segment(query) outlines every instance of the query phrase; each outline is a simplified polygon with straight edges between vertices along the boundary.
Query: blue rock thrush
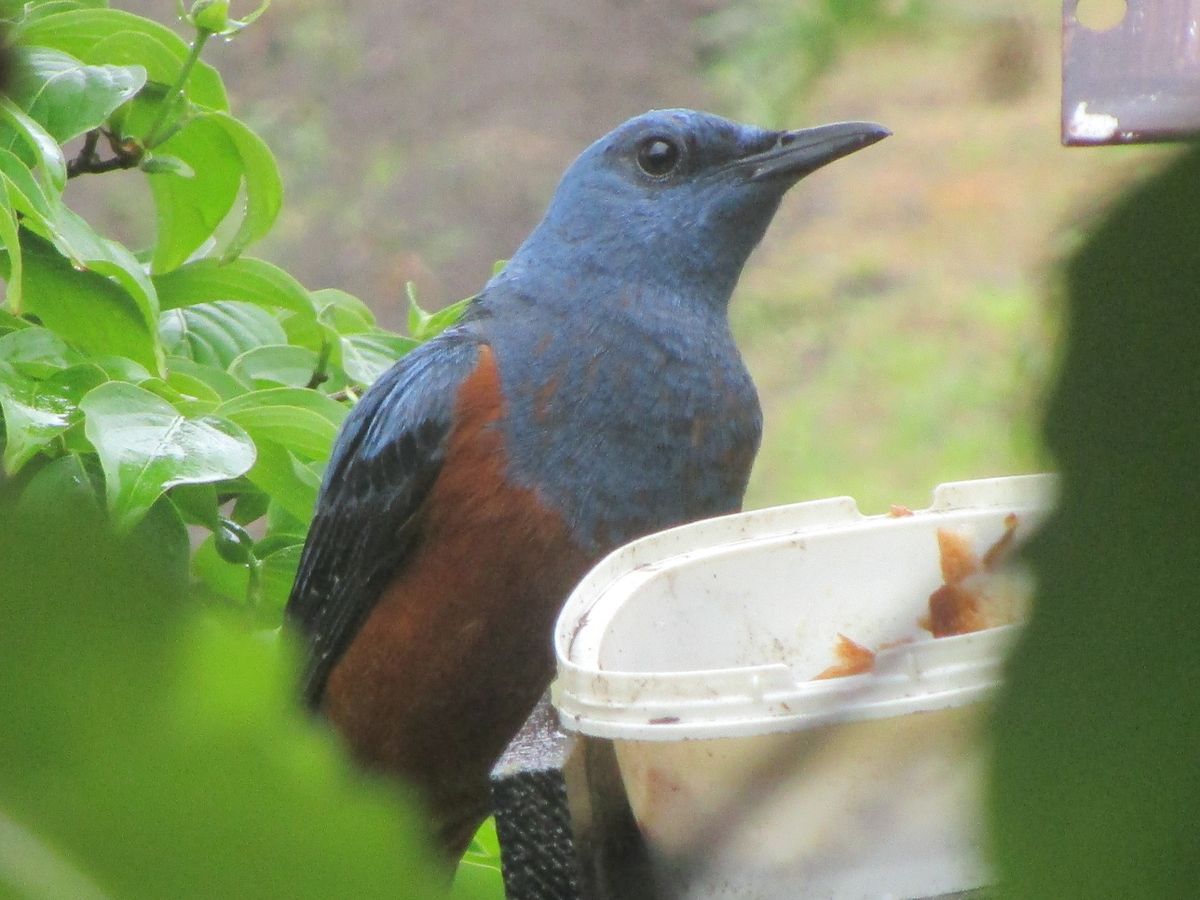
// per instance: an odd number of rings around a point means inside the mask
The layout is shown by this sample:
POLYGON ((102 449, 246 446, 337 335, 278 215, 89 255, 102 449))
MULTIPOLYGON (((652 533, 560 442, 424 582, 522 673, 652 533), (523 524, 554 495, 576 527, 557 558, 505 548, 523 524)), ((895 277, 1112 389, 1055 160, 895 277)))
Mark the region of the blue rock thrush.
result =
POLYGON ((786 132, 763 130, 691 110, 664 110, 633 118, 586 149, 566 172, 541 223, 469 307, 460 324, 405 356, 367 391, 347 419, 333 451, 287 613, 310 649, 304 688, 308 702, 330 720, 365 766, 400 776, 423 791, 439 844, 451 855, 460 853, 489 809, 489 770, 543 693, 553 672, 552 629, 560 604, 591 564, 630 539, 677 524, 739 510, 761 435, 761 413, 755 389, 731 336, 726 307, 742 269, 791 185, 818 168, 889 135, 879 124, 852 122, 786 132))

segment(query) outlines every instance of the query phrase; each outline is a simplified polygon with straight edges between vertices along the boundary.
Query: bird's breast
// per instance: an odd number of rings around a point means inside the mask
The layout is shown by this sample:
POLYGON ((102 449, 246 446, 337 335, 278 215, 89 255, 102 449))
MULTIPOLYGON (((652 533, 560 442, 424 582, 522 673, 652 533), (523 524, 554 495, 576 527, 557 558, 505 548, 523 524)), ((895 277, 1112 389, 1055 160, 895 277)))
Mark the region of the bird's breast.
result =
POLYGON ((510 415, 504 426, 513 480, 537 489, 545 503, 563 516, 581 545, 602 552, 638 536, 673 525, 739 509, 761 432, 761 413, 753 384, 731 340, 721 333, 694 338, 685 333, 669 333, 649 339, 631 333, 626 341, 566 341, 547 338, 510 362, 499 356, 510 415))

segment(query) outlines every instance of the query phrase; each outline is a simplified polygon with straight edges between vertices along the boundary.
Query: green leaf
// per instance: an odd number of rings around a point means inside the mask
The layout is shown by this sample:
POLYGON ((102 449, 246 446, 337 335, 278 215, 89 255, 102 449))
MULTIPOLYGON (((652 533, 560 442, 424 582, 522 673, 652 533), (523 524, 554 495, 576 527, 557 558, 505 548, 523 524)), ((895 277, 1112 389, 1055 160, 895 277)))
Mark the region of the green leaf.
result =
POLYGON ((1171 898, 1193 896, 1200 871, 1194 819, 1200 796, 1196 751, 1200 741, 1200 659, 1194 642, 1200 628, 1196 573, 1200 552, 1200 480, 1195 476, 1200 437, 1197 397, 1200 375, 1196 237, 1200 232, 1200 147, 1193 144, 1115 205, 1067 265, 1063 359, 1043 417, 1044 438, 1063 472, 1057 508, 1032 540, 1027 552, 1038 584, 1032 615, 1006 667, 1006 681, 992 723, 990 804, 994 855, 1002 896, 1016 898, 1171 898))
POLYGON ((316 474, 296 460, 292 454, 280 445, 265 439, 257 442, 257 456, 254 466, 247 474, 247 478, 263 491, 272 497, 272 501, 280 506, 298 522, 307 523, 312 519, 321 480, 316 474))
MULTIPOLYGON (((101 494, 81 456, 74 452, 52 460, 42 460, 29 466, 34 473, 15 498, 14 509, 22 518, 43 515, 49 509, 67 517, 94 521, 102 515, 101 494)), ((7 500, 0 490, 0 506, 7 500)))
POLYGON ((9 475, 14 474, 43 447, 71 426, 73 407, 58 397, 41 391, 36 381, 19 375, 8 367, 0 365, 0 409, 3 413, 4 436, 3 469, 9 475))
POLYGON ((73 350, 55 333, 44 327, 32 326, 0 337, 0 364, 11 367, 24 377, 39 379, 47 378, 59 370, 84 361, 78 352, 73 350))
POLYGON ((61 195, 67 181, 67 169, 65 157, 59 144, 46 130, 23 111, 7 97, 0 97, 0 148, 14 153, 31 167, 37 167, 44 192, 49 196, 57 197, 61 195))
POLYGON ((348 335, 341 338, 342 364, 347 376, 353 381, 366 386, 371 384, 408 352, 420 344, 417 340, 377 330, 369 333, 348 335))
POLYGON ((237 606, 245 605, 249 594, 250 574, 248 567, 244 564, 233 563, 226 559, 217 551, 215 535, 209 535, 201 543, 194 553, 191 560, 191 570, 194 577, 215 595, 237 606))
POLYGON ((408 281, 405 286, 406 296, 408 305, 407 310, 407 324, 410 332, 414 338, 419 338, 430 316, 419 304, 417 296, 416 282, 408 281))
POLYGON ((236 258, 244 249, 264 236, 273 225, 282 203, 283 186, 275 159, 266 143, 243 123, 224 113, 212 113, 204 118, 222 128, 234 145, 241 160, 244 178, 246 206, 242 222, 222 257, 227 262, 236 258))
POLYGON ((124 381, 136 384, 151 378, 150 372, 143 366, 125 357, 104 354, 89 356, 89 362, 98 366, 107 374, 110 380, 124 381))
POLYGON ((336 352, 331 357, 331 361, 340 365, 340 344, 338 336, 331 328, 323 324, 310 314, 286 313, 277 317, 287 336, 287 342, 294 345, 305 347, 319 354, 327 347, 336 352))
POLYGON ((173 487, 168 494, 169 499, 175 506, 186 523, 206 527, 212 530, 219 526, 220 512, 216 488, 212 482, 202 484, 183 484, 173 487))
MULTIPOLYGON (((163 379, 155 377, 151 377, 137 382, 139 387, 154 394, 167 402, 180 412, 190 414, 197 412, 192 407, 195 401, 190 401, 163 379)), ((203 413, 211 412, 210 408, 204 407, 203 413)))
POLYGON ((427 317, 420 334, 414 335, 423 341, 431 339, 456 323, 466 311, 475 298, 469 297, 451 304, 427 317))
POLYGON ((160 576, 173 584, 187 584, 190 550, 190 541, 188 531, 177 510, 165 496, 161 496, 128 534, 127 540, 137 546, 140 552, 151 556, 160 576))
POLYGON ((134 96, 146 82, 146 70, 139 65, 86 65, 68 54, 44 47, 30 47, 25 50, 9 87, 9 95, 59 143, 64 143, 104 123, 116 108, 134 96))
POLYGON ((272 532, 255 544, 255 556, 261 560, 278 551, 298 544, 302 545, 306 537, 301 533, 279 532, 272 532))
POLYGON ((281 326, 267 311, 251 304, 229 301, 221 301, 168 310, 161 315, 159 330, 167 354, 188 358, 199 363, 227 368, 235 358, 251 349, 267 344, 281 344, 286 342, 286 336, 281 326))
POLYGON ((313 301, 300 283, 281 269, 263 260, 243 257, 226 263, 213 259, 201 259, 154 278, 161 308, 168 309, 221 300, 241 301, 272 309, 285 309, 307 317, 314 316, 313 301))
POLYGON ((505 897, 505 892, 503 875, 498 865, 479 862, 469 852, 459 863, 454 876, 453 886, 446 900, 465 900, 465 898, 494 897, 505 897))
MULTIPOLYGON (((48 47, 63 51, 86 63, 126 62, 118 51, 122 42, 128 42, 127 55, 145 66, 149 80, 169 85, 175 82, 190 51, 189 46, 169 28, 132 13, 104 8, 69 11, 40 18, 18 28, 16 37, 25 45, 48 47), (131 33, 150 37, 171 55, 170 63, 159 53, 145 54, 145 41, 126 37, 131 33)), ((228 110, 228 100, 219 75, 213 67, 201 61, 196 64, 185 85, 185 94, 191 102, 210 109, 228 110)))
MULTIPOLYGON (((52 461, 38 466, 33 476, 20 491, 12 506, 15 513, 9 520, 23 522, 22 536, 28 535, 30 522, 43 521, 49 516, 61 516, 62 522, 71 522, 75 530, 69 540, 55 543, 49 550, 60 557, 98 533, 110 531, 111 526, 104 514, 101 502, 100 476, 88 462, 95 457, 71 453, 52 461)), ((119 539, 120 550, 133 551, 142 559, 143 575, 148 576, 158 590, 177 589, 186 584, 189 544, 187 530, 171 504, 161 497, 138 524, 119 539)), ((123 615, 139 598, 131 596, 120 608, 123 615)), ((12 597, 14 585, 7 583, 6 601, 12 597)), ((13 530, 6 536, 8 545, 18 536, 13 530)), ((83 578, 92 577, 90 570, 81 573, 83 578)), ((0 506, 7 501, 0 495, 0 506)))
POLYGON ((283 344, 256 346, 245 352, 232 362, 228 369, 230 373, 241 380, 258 388, 266 388, 278 385, 300 388, 308 385, 318 365, 318 354, 306 348, 283 344))
POLYGON ((26 216, 34 216, 40 221, 47 221, 53 217, 53 207, 26 163, 10 150, 4 148, 0 153, 0 171, 10 183, 9 197, 14 208, 26 216))
POLYGON ((272 628, 279 621, 297 568, 299 552, 298 542, 302 544, 303 538, 290 535, 267 539, 257 545, 237 523, 222 518, 217 530, 200 545, 192 560, 193 575, 214 594, 241 612, 249 611, 254 614, 253 620, 272 628))
POLYGON ((11 150, 0 149, 0 244, 8 253, 6 280, 8 284, 7 303, 13 312, 20 313, 24 307, 24 257, 20 248, 19 217, 24 216, 27 221, 46 222, 53 213, 45 194, 25 162, 11 150))
POLYGON ((303 517, 296 515, 274 498, 269 503, 266 518, 268 533, 289 533, 306 534, 311 522, 312 512, 303 517))
POLYGON ((31 323, 17 315, 0 307, 0 337, 13 331, 34 327, 31 323))
POLYGON ((172 174, 184 178, 194 178, 196 173, 190 165, 178 157, 162 154, 147 153, 140 162, 138 168, 148 175, 157 174, 172 174))
POLYGON ((226 420, 211 416, 190 419, 179 414, 169 403, 135 385, 114 382, 100 385, 85 396, 80 405, 86 416, 85 429, 98 454, 105 474, 108 503, 118 527, 126 529, 135 524, 165 490, 175 485, 203 483, 236 477, 248 471, 255 462, 255 445, 242 429, 226 420))
POLYGON ((504 888, 499 845, 494 818, 489 817, 478 830, 457 868, 448 900, 460 900, 460 898, 485 896, 504 897, 504 888))
POLYGON ((158 146, 155 152, 175 157, 190 167, 194 174, 190 178, 171 171, 149 175, 149 184, 156 209, 157 239, 152 258, 152 271, 159 274, 171 271, 185 262, 215 231, 232 209, 237 198, 242 178, 242 168, 236 146, 219 123, 206 116, 193 118, 181 130, 158 146))
MULTIPOLYGON (((5 470, 10 475, 16 473, 40 450, 79 421, 78 403, 87 392, 108 379, 100 368, 89 363, 57 371, 41 382, 23 375, 0 362, 0 407, 3 411, 6 441, 3 462, 5 470)), ((0 348, 0 360, 4 349, 0 348)))
POLYGON ((23 263, 23 288, 26 309, 37 316, 49 328, 80 349, 93 354, 112 354, 127 357, 154 371, 160 371, 161 360, 157 334, 146 325, 145 310, 123 287, 96 272, 76 270, 52 245, 22 230, 23 263))
POLYGON ((169 369, 165 382, 185 399, 205 404, 209 409, 213 409, 220 404, 222 398, 210 384, 190 374, 174 369, 169 369))
MULTIPOLYGON (((442 894, 419 837, 419 818, 395 799, 398 792, 352 772, 335 740, 295 703, 296 668, 290 646, 189 602, 176 578, 155 577, 161 561, 129 540, 114 540, 95 515, 45 518, 62 504, 20 520, 9 506, 0 510, 0 522, 23 522, 0 542, 0 684, 22 686, 0 693, 0 756, 3 760, 4 817, 56 851, 109 898, 287 897, 294 900, 396 896, 429 900, 442 894)), ((68 882, 63 892, 32 895, 87 898, 68 882)))
POLYGON ((266 515, 270 504, 270 499, 266 493, 255 490, 240 493, 235 502, 231 517, 235 521, 245 525, 252 523, 266 515))
POLYGON ((108 375, 101 367, 90 361, 59 370, 40 382, 40 387, 45 391, 51 393, 77 406, 84 396, 94 388, 110 380, 108 375))
POLYGON ((48 235, 52 229, 49 224, 54 214, 51 204, 26 163, 10 150, 0 148, 0 181, 3 185, 0 200, 4 214, 0 218, 0 242, 9 253, 6 277, 8 283, 7 300, 8 306, 18 314, 23 311, 23 255, 20 244, 19 216, 24 216, 26 223, 38 226, 48 235))
POLYGON ((58 195, 47 196, 31 175, 25 164, 11 151, 0 150, 0 172, 8 181, 8 193, 14 207, 25 217, 24 222, 28 229, 54 244, 62 254, 70 259, 75 268, 92 270, 110 277, 125 289, 141 309, 148 326, 153 327, 156 322, 158 305, 153 284, 134 255, 121 244, 98 235, 87 222, 63 203, 58 195))
POLYGON ((261 563, 260 578, 260 602, 276 621, 281 618, 296 576, 303 547, 303 537, 286 536, 289 542, 265 554, 261 554, 262 547, 256 548, 261 563))
POLYGON ((347 412, 346 408, 316 390, 297 388, 275 388, 249 392, 226 402, 214 412, 239 424, 257 441, 271 440, 300 455, 315 459, 327 459, 338 429, 347 412))
POLYGON ((153 330, 157 322, 159 310, 156 292, 152 281, 134 255, 120 243, 103 237, 94 231, 88 222, 64 204, 58 203, 50 220, 46 223, 51 232, 47 235, 62 254, 69 258, 75 268, 87 269, 110 278, 122 287, 134 301, 141 312, 147 327, 153 330))
POLYGON ((20 19, 22 27, 47 16, 80 9, 95 8, 103 8, 108 6, 107 0, 33 0, 24 4, 19 0, 3 0, 4 4, 14 7, 19 14, 24 6, 24 14, 20 19))
POLYGON ((190 358, 172 356, 167 358, 168 381, 184 394, 192 393, 186 385, 196 385, 195 397, 207 397, 209 392, 220 401, 230 399, 246 392, 246 386, 230 375, 225 369, 213 364, 199 363, 190 358), (175 378, 184 379, 176 383, 175 378))
POLYGON ((342 423, 348 411, 346 407, 327 396, 311 389, 279 387, 248 392, 228 401, 222 405, 221 415, 237 413, 263 406, 278 406, 299 408, 313 413, 336 427, 342 423))
POLYGON ((311 293, 312 301, 318 311, 319 320, 340 335, 365 332, 371 330, 376 324, 375 316, 368 306, 359 299, 348 293, 337 289, 322 289, 311 293))
POLYGON ((14 195, 19 193, 11 180, 5 175, 0 175, 0 244, 7 256, 7 267, 6 278, 8 286, 5 301, 14 313, 19 314, 23 311, 23 258, 20 241, 17 211, 14 207, 14 195))
POLYGON ((447 328, 456 323, 475 298, 469 297, 454 303, 432 314, 423 310, 418 303, 415 282, 406 282, 406 293, 408 304, 408 327, 412 336, 419 341, 424 341, 436 336, 447 328))

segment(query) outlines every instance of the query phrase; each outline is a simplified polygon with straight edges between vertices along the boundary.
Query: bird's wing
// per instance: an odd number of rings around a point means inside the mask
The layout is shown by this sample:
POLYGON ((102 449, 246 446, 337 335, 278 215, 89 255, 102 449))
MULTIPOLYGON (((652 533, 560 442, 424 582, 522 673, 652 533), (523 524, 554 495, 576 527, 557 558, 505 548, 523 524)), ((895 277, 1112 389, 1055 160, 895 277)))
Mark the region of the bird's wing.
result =
POLYGON ((463 329, 454 329, 410 352, 371 386, 347 418, 335 444, 287 608, 287 619, 307 638, 308 656, 303 682, 304 697, 313 707, 319 703, 329 674, 366 619, 388 582, 414 551, 417 542, 421 505, 441 468, 459 387, 478 366, 480 339, 463 329))

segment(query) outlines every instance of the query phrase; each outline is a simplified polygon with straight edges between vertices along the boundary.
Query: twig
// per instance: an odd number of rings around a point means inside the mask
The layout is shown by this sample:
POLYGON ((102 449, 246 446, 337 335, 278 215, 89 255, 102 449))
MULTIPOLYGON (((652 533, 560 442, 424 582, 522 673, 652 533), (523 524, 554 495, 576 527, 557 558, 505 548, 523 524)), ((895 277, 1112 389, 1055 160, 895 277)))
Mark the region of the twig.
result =
POLYGON ((77 156, 67 163, 67 178, 73 178, 82 174, 99 173, 122 169, 134 168, 140 163, 144 153, 143 148, 133 140, 121 142, 113 133, 98 129, 93 129, 86 134, 83 146, 77 156), (97 144, 103 134, 114 154, 110 159, 102 159, 97 152, 97 144))

